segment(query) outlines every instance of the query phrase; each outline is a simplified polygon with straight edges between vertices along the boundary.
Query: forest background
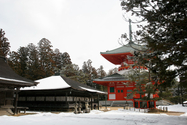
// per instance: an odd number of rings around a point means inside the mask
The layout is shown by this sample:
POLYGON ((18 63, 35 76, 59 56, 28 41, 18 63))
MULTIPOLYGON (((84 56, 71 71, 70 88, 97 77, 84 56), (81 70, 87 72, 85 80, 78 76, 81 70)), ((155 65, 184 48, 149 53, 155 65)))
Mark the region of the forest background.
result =
POLYGON ((83 64, 81 68, 77 65, 72 62, 70 56, 67 52, 60 52, 59 48, 53 49, 52 42, 45 38, 43 38, 39 41, 37 45, 32 44, 34 43, 30 43, 25 47, 21 47, 16 51, 10 51, 10 43, 8 42, 8 38, 5 37, 5 33, 1 28, 0 32, 1 36, 1 41, 0 43, 3 49, 0 50, 2 50, 0 54, 1 56, 5 56, 8 60, 9 65, 15 72, 21 76, 32 80, 36 80, 40 79, 54 75, 63 75, 70 78, 83 84, 85 84, 99 90, 106 91, 107 91, 107 87, 103 86, 97 84, 92 82, 93 80, 94 79, 103 77, 107 75, 110 75, 117 72, 117 68, 111 69, 107 74, 102 65, 98 68, 93 67, 91 59, 87 59, 89 60, 83 62, 83 64))

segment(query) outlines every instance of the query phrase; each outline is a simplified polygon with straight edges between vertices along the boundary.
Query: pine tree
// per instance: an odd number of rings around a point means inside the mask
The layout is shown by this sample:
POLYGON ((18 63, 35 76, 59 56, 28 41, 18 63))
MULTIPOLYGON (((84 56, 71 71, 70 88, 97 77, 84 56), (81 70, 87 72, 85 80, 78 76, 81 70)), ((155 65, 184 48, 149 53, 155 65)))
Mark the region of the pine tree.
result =
POLYGON ((9 40, 5 37, 5 33, 1 28, 0 30, 0 56, 6 57, 8 53, 10 50, 10 44, 11 43, 7 42, 9 40))
POLYGON ((67 65, 72 64, 70 56, 67 52, 64 52, 61 57, 62 59, 61 63, 62 67, 65 67, 67 65))
POLYGON ((82 70, 84 74, 85 72, 85 74, 87 78, 86 77, 87 81, 86 84, 89 86, 91 86, 95 88, 96 88, 95 84, 93 84, 92 80, 93 82, 93 76, 92 71, 94 68, 92 66, 92 61, 89 59, 88 61, 83 63, 82 70))
POLYGON ((36 45, 35 47, 35 45, 31 43, 31 45, 30 43, 27 47, 29 51, 29 59, 27 63, 28 63, 28 72, 27 76, 28 74, 27 78, 33 80, 37 80, 43 78, 40 76, 42 76, 41 72, 41 68, 39 62, 39 53, 37 47, 36 45))
POLYGON ((27 47, 20 47, 18 50, 19 60, 20 66, 20 70, 19 75, 25 77, 27 76, 28 67, 28 63, 27 63, 29 59, 28 55, 29 57, 29 52, 27 51, 29 51, 27 47))
MULTIPOLYGON (((104 70, 103 66, 101 65, 97 70, 98 77, 101 78, 106 76, 106 72, 104 70)), ((103 91, 107 91, 107 87, 105 86, 104 86, 97 84, 97 88, 103 91)))
MULTIPOLYGON (((148 49, 147 51, 152 53, 148 55, 147 61, 151 59, 152 66, 150 69, 157 75, 162 83, 161 86, 165 87, 169 85, 173 79, 177 76, 185 76, 185 79, 182 80, 186 82, 187 75, 186 77, 187 63, 187 24, 187 0, 122 0, 121 5, 125 13, 130 12, 133 14, 130 16, 138 17, 143 22, 147 22, 142 25, 138 25, 141 29, 135 33, 137 42, 144 43, 146 44, 148 49), (168 70, 173 66, 177 68, 174 70, 168 70)), ((145 63, 146 61, 145 57, 144 59, 145 63)))
POLYGON ((102 77, 106 76, 106 72, 104 70, 103 66, 101 64, 100 68, 97 69, 98 77, 102 78, 102 77))
POLYGON ((55 74, 60 74, 60 70, 62 67, 62 54, 59 49, 55 49, 54 52, 54 57, 53 58, 55 67, 54 68, 55 72, 54 70, 55 74))
MULTIPOLYGON (((155 94, 158 94, 158 80, 154 77, 155 75, 149 69, 147 70, 143 68, 141 68, 142 66, 145 67, 144 59, 141 58, 144 57, 140 55, 143 54, 139 52, 137 52, 136 51, 135 56, 131 57, 131 60, 132 58, 134 63, 130 70, 126 76, 129 81, 127 86, 131 86, 131 85, 135 84, 135 88, 131 94, 130 92, 127 96, 127 98, 132 98, 132 96, 137 96, 137 94, 139 95, 139 99, 142 100, 147 100, 145 101, 152 100, 156 100, 159 98, 153 98, 154 93, 155 94), (134 66, 138 67, 136 68, 132 68, 134 66)), ((150 64, 147 64, 147 66, 151 67, 150 64)), ((146 53, 142 53, 144 54, 146 54, 146 53)), ((142 106, 144 106, 143 104, 142 106)))
POLYGON ((51 42, 48 39, 44 38, 40 40, 38 44, 39 58, 39 62, 41 67, 41 71, 42 77, 47 77, 53 75, 54 73, 53 69, 54 65, 54 59, 53 61, 54 54, 52 48, 51 42))
POLYGON ((17 52, 13 51, 9 53, 8 63, 11 68, 18 74, 21 74, 19 73, 23 71, 21 71, 20 72, 21 68, 20 62, 19 55, 17 52))
POLYGON ((111 75, 114 74, 118 72, 118 70, 119 69, 115 68, 110 70, 109 71, 107 75, 111 75))

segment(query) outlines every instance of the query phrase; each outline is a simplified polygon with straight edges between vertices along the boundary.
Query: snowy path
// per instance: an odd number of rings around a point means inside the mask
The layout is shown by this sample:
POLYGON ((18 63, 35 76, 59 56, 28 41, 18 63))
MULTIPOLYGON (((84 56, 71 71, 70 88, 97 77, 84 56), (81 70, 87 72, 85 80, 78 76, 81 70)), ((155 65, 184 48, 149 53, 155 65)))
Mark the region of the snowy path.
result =
POLYGON ((1 125, 13 125, 11 124, 18 125, 63 125, 61 124, 68 125, 121 125, 119 124, 128 125, 187 125, 187 107, 182 107, 178 105, 179 106, 173 106, 168 109, 178 110, 176 109, 180 110, 183 109, 183 112, 186 112, 186 114, 179 116, 169 116, 165 114, 151 114, 136 112, 124 110, 116 110, 105 112, 100 111, 96 110, 92 110, 91 113, 87 114, 83 114, 65 113, 56 114, 50 113, 38 113, 34 115, 27 115, 18 117, 10 116, 0 116, 1 125))

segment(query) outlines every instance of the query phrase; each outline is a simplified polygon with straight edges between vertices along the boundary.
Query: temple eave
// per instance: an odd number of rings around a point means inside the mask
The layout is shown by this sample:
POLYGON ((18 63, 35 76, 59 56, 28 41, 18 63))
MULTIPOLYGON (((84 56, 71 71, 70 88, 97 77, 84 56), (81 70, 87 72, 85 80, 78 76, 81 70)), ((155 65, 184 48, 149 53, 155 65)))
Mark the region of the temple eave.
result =
POLYGON ((116 65, 120 65, 122 61, 123 62, 127 57, 128 56, 132 56, 134 55, 130 52, 126 52, 124 53, 101 53, 102 56, 110 62, 116 65))

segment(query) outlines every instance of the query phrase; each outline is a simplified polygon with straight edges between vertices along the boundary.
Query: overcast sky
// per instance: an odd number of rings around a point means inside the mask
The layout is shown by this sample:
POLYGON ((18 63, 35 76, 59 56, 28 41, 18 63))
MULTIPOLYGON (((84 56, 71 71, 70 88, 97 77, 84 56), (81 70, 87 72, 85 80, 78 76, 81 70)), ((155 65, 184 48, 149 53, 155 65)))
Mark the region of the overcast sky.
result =
POLYGON ((92 64, 96 69, 103 65, 105 71, 108 72, 108 70, 117 67, 119 67, 109 62, 100 55, 100 52, 104 52, 110 50, 120 47, 118 40, 123 33, 128 33, 128 23, 123 19, 121 6, 120 5, 120 0, 0 0, 0 27, 5 31, 6 35, 5 35, 9 40, 11 47, 11 51, 16 51, 21 46, 26 46, 30 43, 34 43, 36 45, 42 38, 46 38, 50 41, 53 46, 53 51, 56 47, 62 52, 68 52, 71 58, 73 63, 79 65, 80 68, 82 68, 83 62, 89 60, 87 59, 92 59, 92 64))

